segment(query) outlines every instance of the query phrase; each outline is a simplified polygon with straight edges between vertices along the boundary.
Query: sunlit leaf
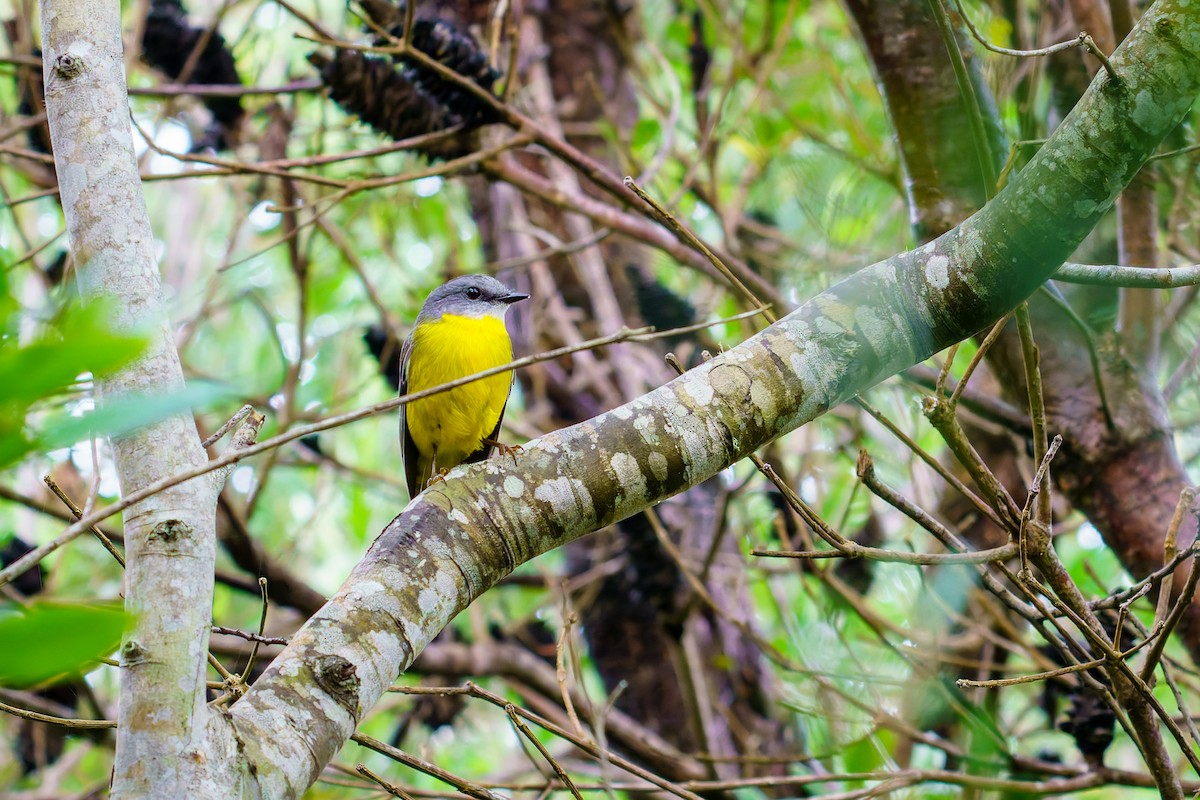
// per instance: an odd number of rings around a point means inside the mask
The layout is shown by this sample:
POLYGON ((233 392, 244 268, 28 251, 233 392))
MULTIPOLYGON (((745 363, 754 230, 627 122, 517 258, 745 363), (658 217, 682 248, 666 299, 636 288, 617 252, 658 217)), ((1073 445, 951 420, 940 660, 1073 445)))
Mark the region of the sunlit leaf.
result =
POLYGON ((130 618, 118 604, 76 603, 57 601, 38 601, 24 608, 11 605, 0 608, 0 686, 21 688, 41 684, 84 673, 94 667, 96 659, 113 653, 130 618))
MULTIPOLYGON (((94 435, 119 435, 170 416, 196 408, 206 408, 230 396, 230 389, 218 384, 197 382, 188 385, 183 391, 169 395, 149 397, 129 397, 120 399, 79 417, 60 415, 40 425, 42 432, 36 439, 43 449, 54 449, 75 444, 94 435)), ((4 442, 0 438, 0 449, 4 442)))
POLYGON ((139 354, 147 344, 145 338, 134 334, 112 332, 107 322, 105 304, 96 303, 64 315, 52 329, 35 342, 19 345, 13 340, 0 341, 0 385, 5 387, 5 402, 31 404, 69 386, 82 373, 106 374, 127 363, 139 354))

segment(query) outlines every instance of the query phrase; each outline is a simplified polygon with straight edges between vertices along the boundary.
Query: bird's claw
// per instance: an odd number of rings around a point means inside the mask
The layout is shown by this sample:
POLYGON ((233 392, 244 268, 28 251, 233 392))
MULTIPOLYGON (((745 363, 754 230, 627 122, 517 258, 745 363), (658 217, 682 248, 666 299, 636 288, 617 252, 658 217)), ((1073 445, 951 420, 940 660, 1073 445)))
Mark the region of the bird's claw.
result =
POLYGON ((437 483, 445 481, 447 474, 448 476, 449 468, 440 468, 427 482, 424 488, 427 489, 437 483))
POLYGON ((489 439, 484 439, 483 443, 491 446, 498 450, 501 455, 507 455, 513 457, 514 467, 517 463, 516 459, 517 455, 523 455, 525 451, 521 445, 508 445, 498 441, 489 439))
POLYGON ((515 466, 517 463, 517 455, 523 455, 524 451, 523 447, 519 445, 505 445, 501 444, 497 448, 502 455, 508 455, 512 457, 515 466))

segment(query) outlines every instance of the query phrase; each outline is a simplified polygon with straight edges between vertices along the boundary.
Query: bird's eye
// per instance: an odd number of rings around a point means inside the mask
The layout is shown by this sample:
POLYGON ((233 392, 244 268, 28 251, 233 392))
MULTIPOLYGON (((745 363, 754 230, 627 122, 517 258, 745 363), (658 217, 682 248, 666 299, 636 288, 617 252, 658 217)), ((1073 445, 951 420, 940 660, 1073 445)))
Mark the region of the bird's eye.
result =
POLYGON ((468 298, 472 300, 478 300, 481 296, 481 290, 476 287, 468 287, 465 293, 468 298))

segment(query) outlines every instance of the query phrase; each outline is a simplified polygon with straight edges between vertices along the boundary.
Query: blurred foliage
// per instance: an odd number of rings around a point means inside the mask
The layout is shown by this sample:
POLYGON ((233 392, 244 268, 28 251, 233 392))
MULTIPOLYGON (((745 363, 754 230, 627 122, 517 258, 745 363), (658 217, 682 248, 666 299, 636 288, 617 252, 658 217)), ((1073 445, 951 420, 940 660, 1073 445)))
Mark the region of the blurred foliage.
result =
MULTIPOLYGON (((52 311, 46 318, 23 312, 8 288, 8 272, 0 273, 0 387, 0 468, 7 467, 30 453, 63 449, 94 436, 117 435, 224 396, 224 390, 199 382, 172 396, 124 397, 96 410, 86 390, 89 381, 110 375, 145 351, 149 337, 137 332, 115 332, 111 329, 109 304, 102 301, 83 306, 72 302, 52 311)), ((128 620, 119 606, 42 600, 25 606, 0 600, 0 686, 23 687, 62 680, 92 669, 97 658, 112 653, 128 620)), ((12 532, 0 531, 0 544, 7 545, 12 532)))
POLYGON ((96 666, 96 660, 113 652, 130 620, 119 604, 69 603, 58 601, 36 601, 24 607, 0 606, 0 686, 20 688, 53 683, 88 672, 96 666))
MULTIPOLYGON (((99 375, 110 373, 134 358, 146 347, 142 336, 110 332, 103 303, 65 309, 32 341, 21 343, 18 327, 27 320, 17 313, 12 298, 3 290, 0 310, 0 385, 6 388, 0 399, 0 467, 12 464, 31 451, 73 444, 97 421, 93 414, 80 420, 86 427, 74 424, 64 431, 62 415, 31 430, 28 421, 32 412, 58 404, 83 374, 90 372, 99 375)), ((128 408, 123 414, 107 414, 97 427, 100 433, 136 423, 128 408)))
MULTIPOLYGON (((299 183, 305 223, 296 240, 299 265, 290 256, 279 180, 255 174, 176 177, 187 163, 149 148, 135 132, 174 336, 192 386, 232 386, 232 397, 206 390, 76 417, 91 404, 82 375, 116 369, 140 352, 143 339, 107 332, 102 308, 75 309, 69 290, 46 277, 64 221, 57 202, 18 161, 0 161, 0 189, 9 203, 0 216, 0 483, 48 504, 39 478, 56 474, 80 504, 95 480, 101 505, 118 496, 106 443, 98 442, 96 474, 87 440, 205 400, 196 421, 206 436, 246 402, 272 412, 260 437, 392 396, 362 340, 364 326, 391 321, 403 336, 426 294, 449 275, 487 266, 464 180, 432 176, 338 197, 327 187, 299 183)), ((633 5, 644 38, 631 49, 638 119, 628 134, 609 122, 595 127, 628 169, 707 240, 733 247, 725 220, 743 212, 774 231, 746 257, 793 301, 806 299, 855 269, 913 245, 891 128, 853 27, 839 4, 814 2, 681 3, 648 0, 633 5), (693 164, 705 160, 688 62, 692 31, 680 7, 702 10, 712 59, 703 103, 718 147, 691 192, 675 194, 693 164), (767 65, 747 58, 764 40, 778 42, 767 65)), ((877 723, 881 712, 908 718, 947 712, 965 735, 980 775, 1011 755, 1075 759, 1070 739, 1043 713, 1038 686, 1010 688, 997 696, 947 685, 934 648, 971 614, 975 582, 963 573, 879 563, 862 598, 841 596, 815 573, 777 559, 748 559, 748 590, 762 636, 799 670, 775 666, 790 724, 830 772, 892 769, 901 736, 877 723), (856 613, 860 599, 874 616, 856 613)), ((385 414, 319 434, 318 453, 295 444, 237 465, 226 493, 263 549, 325 595, 331 594, 404 502, 395 417, 385 414)), ((853 471, 860 447, 870 452, 881 477, 926 508, 935 508, 942 483, 877 422, 843 406, 775 444, 774 458, 804 498, 840 531, 856 531, 877 512, 885 547, 909 551, 929 547, 924 532, 865 492, 853 471)), ((113 612, 47 602, 0 618, 0 682, 27 685, 74 669, 116 643, 122 622, 113 612), (10 646, 5 625, 87 629, 70 649, 56 649, 67 632, 10 646)), ((191 15, 205 23, 217 18, 245 83, 272 87, 311 77, 309 28, 275 3, 192 1, 191 15)), ((283 157, 301 159, 388 144, 316 92, 247 97, 242 149, 222 157, 258 160, 258 143, 280 113, 292 126, 283 157)), ((403 746, 453 772, 474 778, 514 775, 528 764, 502 710, 472 701, 451 729, 413 731, 403 746)), ((518 582, 491 590, 453 623, 455 634, 469 642, 537 620, 561 635, 572 612, 558 588, 564 557, 555 551, 517 569, 518 582)), ((115 597, 121 590, 121 571, 95 543, 84 538, 46 560, 45 597, 115 597)), ((743 550, 782 547, 768 485, 744 462, 721 476, 732 493, 724 522, 743 550)), ((1131 583, 1087 522, 1076 515, 1058 521, 1056 545, 1073 578, 1093 597, 1131 583)), ((200 103, 186 98, 133 96, 133 118, 159 149, 185 154, 205 129, 200 103)), ((647 256, 658 281, 691 302, 702 319, 721 319, 739 310, 723 288, 658 251, 647 256)), ((928 452, 949 459, 918 407, 919 390, 896 378, 870 391, 868 399, 928 452)), ((391 151, 304 169, 328 179, 377 179, 425 168, 423 159, 391 151)), ((111 763, 104 744, 72 739, 67 748, 77 759, 55 787, 64 797, 106 783, 111 763)), ((1189 378, 1169 400, 1179 448, 1191 470, 1200 456, 1198 382, 1189 378)), ((256 630, 261 609, 258 595, 218 582, 212 617, 217 624, 256 630)), ((0 504, 0 532, 43 543, 62 531, 63 523, 7 501, 0 504)), ((1182 308, 1168 337, 1164 373, 1181 368, 1200 333, 1200 314, 1182 308)), ((1025 131, 1010 86, 1012 65, 987 61, 1011 140, 1046 133, 1025 131)), ((1197 166, 1191 157, 1163 162, 1164 207, 1177 200, 1181 220, 1196 218, 1183 196, 1197 166)), ((339 0, 313 0, 302 7, 330 30, 354 39, 360 24, 339 0)), ((411 700, 390 694, 360 727, 365 733, 388 741, 411 700)), ((509 438, 539 435, 538 401, 517 391, 508 407, 509 438)), ((605 694, 576 628, 566 632, 593 703, 604 705, 605 694)), ((28 790, 41 785, 0 748, 0 786, 28 790)), ((349 743, 339 759, 395 777, 394 762, 349 743)), ((116 702, 116 669, 98 669, 86 681, 111 714, 116 702)), ((966 4, 989 35, 1003 45, 1010 28, 982 2, 966 4)), ((1136 749, 1120 731, 1106 763, 1138 770, 1136 749)), ((708 331, 718 346, 733 346, 748 336, 749 325, 729 322, 708 331)), ((356 796, 331 773, 307 795, 316 800, 356 796)), ((301 620, 293 610, 272 605, 267 632, 289 633, 301 620)), ((18 101, 10 66, 0 66, 0 107, 10 116, 18 101)), ((944 753, 918 742, 910 759, 914 767, 945 768, 944 753)), ((164 80, 142 63, 133 63, 129 85, 148 90, 164 80)), ((1013 653, 1003 674, 1035 672, 1044 666, 1024 651, 1013 653)), ((930 785, 895 792, 898 797, 962 796, 959 788, 930 785)), ((1116 787, 1075 795, 1091 799, 1153 796, 1154 792, 1116 787)), ((405 770, 401 779, 417 789, 443 790, 435 779, 405 770)), ((494 677, 481 682, 519 703, 519 692, 494 677)), ((975 347, 962 346, 949 373, 960 376, 975 347)), ((126 32, 134 30, 142 4, 126 3, 126 32)), ((228 554, 219 550, 218 570, 241 574, 228 554)), ((29 4, 1 5, 3 18, 23 13, 29 4)), ((1047 113, 1044 92, 1031 102, 1036 116, 1047 113)), ((1170 690, 1159 684, 1155 693, 1173 708, 1170 690)), ((0 717, 0 740, 13 725, 0 717)))

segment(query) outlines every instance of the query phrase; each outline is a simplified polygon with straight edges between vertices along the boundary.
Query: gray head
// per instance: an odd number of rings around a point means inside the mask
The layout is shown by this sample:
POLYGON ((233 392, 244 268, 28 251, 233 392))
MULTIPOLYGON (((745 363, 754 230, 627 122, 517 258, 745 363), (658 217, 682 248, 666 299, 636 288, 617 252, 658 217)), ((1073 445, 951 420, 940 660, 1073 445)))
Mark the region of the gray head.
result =
POLYGON ((468 275, 453 279, 434 290, 425 301, 417 320, 417 324, 437 320, 444 314, 476 318, 486 316, 492 316, 502 319, 509 305, 527 298, 526 294, 516 293, 494 278, 484 275, 468 275))

